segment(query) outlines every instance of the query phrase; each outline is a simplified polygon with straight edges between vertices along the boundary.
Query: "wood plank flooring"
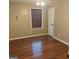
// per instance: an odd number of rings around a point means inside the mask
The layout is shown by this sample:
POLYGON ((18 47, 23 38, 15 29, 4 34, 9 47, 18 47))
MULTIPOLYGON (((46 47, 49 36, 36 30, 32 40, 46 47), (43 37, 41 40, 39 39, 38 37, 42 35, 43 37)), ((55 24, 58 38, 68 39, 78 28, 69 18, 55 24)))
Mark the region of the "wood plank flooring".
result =
POLYGON ((18 59, 67 59, 68 48, 69 47, 64 44, 56 40, 50 36, 48 35, 43 35, 45 36, 40 36, 28 38, 16 40, 13 40, 9 42, 9 51, 10 57, 13 56, 14 57, 18 57, 18 59))

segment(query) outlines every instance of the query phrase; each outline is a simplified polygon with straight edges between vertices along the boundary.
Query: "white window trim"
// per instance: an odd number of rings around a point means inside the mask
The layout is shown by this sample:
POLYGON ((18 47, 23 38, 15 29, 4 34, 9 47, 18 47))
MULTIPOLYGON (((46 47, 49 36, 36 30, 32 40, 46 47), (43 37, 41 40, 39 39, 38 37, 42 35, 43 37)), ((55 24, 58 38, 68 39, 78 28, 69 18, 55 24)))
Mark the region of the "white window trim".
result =
POLYGON ((43 13, 43 8, 30 8, 30 24, 31 30, 42 30, 43 28, 43 15, 44 11, 43 13), (42 9, 42 27, 36 28, 32 28, 32 18, 31 13, 31 9, 42 9))

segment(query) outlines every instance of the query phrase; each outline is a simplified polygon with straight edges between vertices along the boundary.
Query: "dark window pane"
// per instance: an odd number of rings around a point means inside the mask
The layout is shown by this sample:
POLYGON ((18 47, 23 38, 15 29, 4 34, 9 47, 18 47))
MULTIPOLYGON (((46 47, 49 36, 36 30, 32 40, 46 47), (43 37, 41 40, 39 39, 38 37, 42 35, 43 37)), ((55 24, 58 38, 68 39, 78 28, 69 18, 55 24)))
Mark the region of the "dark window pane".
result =
POLYGON ((32 19, 32 28, 37 28, 42 27, 42 10, 40 9, 31 9, 32 19))

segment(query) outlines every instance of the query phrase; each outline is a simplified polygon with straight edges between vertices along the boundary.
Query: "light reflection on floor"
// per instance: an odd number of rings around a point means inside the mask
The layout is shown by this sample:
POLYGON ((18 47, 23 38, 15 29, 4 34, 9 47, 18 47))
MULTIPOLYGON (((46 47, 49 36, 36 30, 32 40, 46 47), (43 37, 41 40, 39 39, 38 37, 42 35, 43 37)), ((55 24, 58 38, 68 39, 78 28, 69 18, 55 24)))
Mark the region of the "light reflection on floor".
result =
POLYGON ((37 41, 32 43, 32 48, 33 54, 36 58, 37 55, 37 57, 41 55, 42 55, 42 41, 37 41))

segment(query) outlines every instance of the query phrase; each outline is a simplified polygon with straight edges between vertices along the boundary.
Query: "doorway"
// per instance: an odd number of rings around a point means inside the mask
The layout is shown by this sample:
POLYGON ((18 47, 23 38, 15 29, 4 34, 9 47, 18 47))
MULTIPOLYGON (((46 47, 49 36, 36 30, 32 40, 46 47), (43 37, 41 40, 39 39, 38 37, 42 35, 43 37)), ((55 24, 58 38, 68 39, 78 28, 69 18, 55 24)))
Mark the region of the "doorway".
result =
POLYGON ((54 21, 55 9, 54 7, 50 8, 48 10, 48 33, 49 35, 53 36, 54 32, 54 21))

